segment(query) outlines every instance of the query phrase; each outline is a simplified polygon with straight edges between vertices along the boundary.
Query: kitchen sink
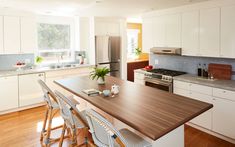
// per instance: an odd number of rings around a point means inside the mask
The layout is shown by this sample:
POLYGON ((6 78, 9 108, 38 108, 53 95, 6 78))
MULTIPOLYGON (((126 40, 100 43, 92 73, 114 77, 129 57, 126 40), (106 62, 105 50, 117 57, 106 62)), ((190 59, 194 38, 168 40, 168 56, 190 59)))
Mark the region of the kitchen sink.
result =
POLYGON ((197 80, 208 81, 216 81, 218 79, 214 79, 206 78, 198 77, 197 80))

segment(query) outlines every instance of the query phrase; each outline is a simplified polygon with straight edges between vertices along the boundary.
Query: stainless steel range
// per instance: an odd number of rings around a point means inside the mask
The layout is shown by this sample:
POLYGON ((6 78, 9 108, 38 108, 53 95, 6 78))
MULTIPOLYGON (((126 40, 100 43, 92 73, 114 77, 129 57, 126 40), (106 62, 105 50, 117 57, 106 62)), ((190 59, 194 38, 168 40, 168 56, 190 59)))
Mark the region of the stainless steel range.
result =
POLYGON ((159 68, 160 69, 153 69, 145 73, 145 85, 148 86, 160 89, 166 91, 170 92, 171 94, 173 91, 173 77, 181 75, 186 74, 185 72, 171 70, 159 68))

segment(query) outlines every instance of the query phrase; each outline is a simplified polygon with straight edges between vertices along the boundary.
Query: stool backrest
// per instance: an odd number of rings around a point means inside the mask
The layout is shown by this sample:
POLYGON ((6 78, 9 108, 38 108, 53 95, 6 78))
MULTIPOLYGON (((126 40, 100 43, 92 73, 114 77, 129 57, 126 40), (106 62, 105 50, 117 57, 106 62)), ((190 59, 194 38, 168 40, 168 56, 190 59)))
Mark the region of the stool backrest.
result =
POLYGON ((93 110, 91 109, 87 110, 86 111, 86 116, 90 130, 91 134, 92 132, 92 137, 94 141, 94 142, 97 146, 108 147, 113 147, 119 144, 119 146, 127 146, 127 144, 125 140, 121 134, 120 135, 119 131, 114 128, 113 125, 102 116, 93 110))
POLYGON ((49 104, 47 105, 52 106, 53 105, 52 101, 56 102, 58 104, 56 97, 54 93, 45 83, 45 82, 40 79, 39 78, 38 82, 40 85, 44 94, 44 100, 49 104))
POLYGON ((78 125, 81 127, 86 127, 87 125, 86 121, 82 118, 81 114, 82 115, 73 102, 61 93, 57 91, 55 91, 55 94, 60 107, 60 111, 61 115, 65 121, 65 123, 66 123, 68 127, 72 128, 73 126, 77 125, 76 122, 80 124, 78 125), (79 122, 75 121, 78 120, 79 122))

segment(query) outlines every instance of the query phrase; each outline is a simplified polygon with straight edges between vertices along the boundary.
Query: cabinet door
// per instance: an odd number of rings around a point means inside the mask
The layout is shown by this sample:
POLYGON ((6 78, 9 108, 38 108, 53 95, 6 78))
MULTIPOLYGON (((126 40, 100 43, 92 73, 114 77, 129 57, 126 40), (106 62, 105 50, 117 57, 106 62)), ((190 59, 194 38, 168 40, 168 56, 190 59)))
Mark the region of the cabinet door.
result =
POLYGON ((36 22, 34 18, 32 18, 22 17, 21 20, 21 53, 34 53, 36 50, 37 46, 36 41, 37 43, 36 38, 37 35, 36 30, 37 30, 36 26, 36 22))
POLYGON ((165 42, 167 47, 181 47, 181 15, 179 14, 173 14, 171 15, 167 15, 166 18, 166 38, 165 42))
MULTIPOLYGON (((206 128, 210 130, 212 129, 212 110, 208 110, 197 117, 190 121, 191 122, 202 127, 206 128)), ((212 98, 213 100, 212 96, 198 93, 196 92, 190 92, 189 97, 193 99, 198 100, 203 102, 212 103, 212 98)))
POLYGON ((145 18, 143 19, 142 30, 142 34, 143 48, 143 52, 148 53, 150 52, 150 48, 154 47, 153 46, 153 34, 152 29, 153 31, 153 25, 152 18, 145 18))
POLYGON ((17 76, 12 76, 10 77, 0 77, 0 90, 1 88, 0 97, 0 111, 2 111, 17 108, 18 106, 18 80, 17 76))
POLYGON ((20 52, 20 21, 19 17, 8 16, 4 16, 4 49, 6 54, 15 54, 20 52))
POLYGON ((105 25, 107 25, 108 35, 113 36, 119 36, 120 34, 120 26, 119 22, 109 22, 105 25))
POLYGON ((185 55, 193 56, 197 56, 199 52, 199 11, 193 11, 191 12, 186 12, 182 14, 182 54, 185 55))
POLYGON ((201 56, 214 57, 219 57, 220 53, 220 9, 218 8, 214 8, 210 9, 205 9, 200 11, 200 54, 201 56))
POLYGON ((214 100, 213 98, 213 103, 214 107, 213 108, 213 126, 212 130, 228 137, 235 139, 235 119, 234 115, 235 109, 235 102, 223 99, 215 98, 214 100))
POLYGON ((19 103, 20 107, 25 106, 31 105, 43 102, 44 101, 43 97, 42 90, 39 84, 38 85, 38 80, 40 79, 44 81, 45 81, 45 74, 43 73, 36 73, 38 74, 34 74, 20 75, 19 78, 19 103))
POLYGON ((0 54, 3 54, 4 52, 3 39, 3 16, 0 16, 0 54))
POLYGON ((229 6, 227 7, 222 7, 221 10, 221 54, 220 52, 221 57, 224 57, 235 58, 235 6, 229 6))
POLYGON ((104 22, 97 21, 96 23, 95 21, 95 35, 108 35, 108 32, 106 26, 107 28, 107 24, 104 22))
POLYGON ((165 47, 166 45, 165 41, 166 37, 166 29, 165 20, 165 16, 160 16, 153 18, 153 25, 152 29, 153 37, 153 46, 156 47, 165 47))

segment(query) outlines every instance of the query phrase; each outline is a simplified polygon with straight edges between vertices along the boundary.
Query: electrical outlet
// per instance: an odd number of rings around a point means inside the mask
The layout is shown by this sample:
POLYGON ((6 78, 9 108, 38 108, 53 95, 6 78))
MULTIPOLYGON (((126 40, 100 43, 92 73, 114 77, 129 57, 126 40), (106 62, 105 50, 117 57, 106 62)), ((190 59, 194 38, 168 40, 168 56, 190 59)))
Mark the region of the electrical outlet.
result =
POLYGON ((158 59, 155 59, 154 61, 155 65, 158 65, 159 63, 158 59))

